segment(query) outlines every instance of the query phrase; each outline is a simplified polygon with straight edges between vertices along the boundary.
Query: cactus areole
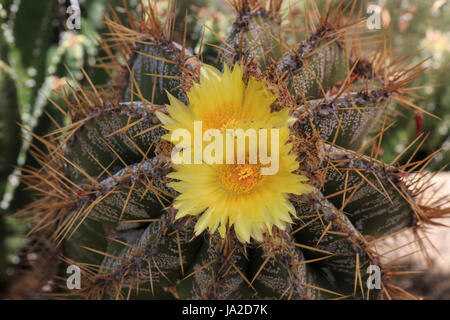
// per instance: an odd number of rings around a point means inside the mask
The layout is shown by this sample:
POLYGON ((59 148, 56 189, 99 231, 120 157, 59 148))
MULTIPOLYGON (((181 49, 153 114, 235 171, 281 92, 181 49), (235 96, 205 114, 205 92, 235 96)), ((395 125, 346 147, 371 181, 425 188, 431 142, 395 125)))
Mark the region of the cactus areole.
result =
POLYGON ((294 12, 277 0, 268 1, 230 0, 237 16, 227 36, 216 45, 217 65, 203 64, 202 52, 191 53, 183 39, 174 39, 173 9, 164 16, 152 3, 143 8, 138 18, 128 13, 128 27, 115 17, 105 19, 110 31, 102 43, 107 55, 100 63, 112 77, 111 85, 73 88, 66 106, 59 106, 71 123, 39 140, 49 149, 35 154, 41 166, 22 177, 40 193, 35 202, 18 214, 33 218, 32 236, 46 239, 61 251, 61 263, 80 266, 82 273, 82 288, 70 292, 82 298, 111 299, 387 299, 404 297, 405 292, 390 281, 397 270, 386 264, 374 245, 378 239, 409 229, 419 234, 425 225, 448 213, 438 205, 426 205, 419 200, 419 187, 407 179, 407 168, 383 163, 377 159, 381 139, 389 124, 387 109, 392 100, 407 101, 410 91, 404 89, 423 69, 403 68, 389 61, 388 51, 370 47, 360 34, 364 26, 344 1, 320 10, 313 4, 302 13, 309 19, 293 18, 294 12), (372 287, 367 270, 380 270, 372 287))

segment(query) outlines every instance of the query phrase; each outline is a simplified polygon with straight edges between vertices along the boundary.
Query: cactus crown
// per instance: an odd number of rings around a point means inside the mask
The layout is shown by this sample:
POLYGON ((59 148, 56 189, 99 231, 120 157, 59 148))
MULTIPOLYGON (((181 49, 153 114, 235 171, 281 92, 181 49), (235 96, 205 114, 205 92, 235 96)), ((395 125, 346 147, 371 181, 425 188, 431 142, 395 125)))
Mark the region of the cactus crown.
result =
POLYGON ((313 2, 307 2, 302 19, 293 9, 285 11, 281 0, 233 0, 228 2, 237 16, 226 39, 218 38, 219 45, 211 44, 217 56, 217 66, 208 66, 202 62, 202 52, 192 53, 187 49, 186 36, 175 40, 175 1, 170 1, 164 17, 155 4, 142 5, 141 16, 135 17, 129 11, 127 27, 115 15, 105 20, 111 32, 101 42, 107 56, 97 63, 112 76, 110 85, 71 88, 72 99, 62 95, 66 107, 59 107, 71 123, 42 138, 37 137, 49 150, 34 152, 42 168, 28 170, 24 178, 41 196, 19 215, 31 217, 33 237, 44 237, 60 248, 63 262, 78 265, 83 269, 83 286, 76 294, 86 298, 279 299, 395 298, 408 295, 389 280, 398 269, 382 263, 382 257, 374 245, 378 239, 409 229, 419 233, 425 225, 446 214, 440 203, 426 204, 420 200, 421 188, 417 181, 406 180, 410 171, 425 167, 426 163, 409 163, 400 167, 377 160, 382 135, 391 126, 389 102, 395 100, 416 108, 407 97, 413 91, 405 88, 424 70, 419 66, 404 66, 404 59, 392 60, 384 38, 365 37, 363 22, 355 12, 356 1, 326 2, 321 9, 313 2), (169 134, 178 128, 192 130, 194 120, 204 120, 205 125, 219 130, 234 127, 280 129, 280 169, 277 175, 263 177, 258 175, 261 164, 176 165, 170 160, 173 147, 169 134), (365 287, 367 266, 379 266, 382 271, 381 288, 372 289, 365 287), (372 150, 370 155, 364 153, 370 146, 372 150))

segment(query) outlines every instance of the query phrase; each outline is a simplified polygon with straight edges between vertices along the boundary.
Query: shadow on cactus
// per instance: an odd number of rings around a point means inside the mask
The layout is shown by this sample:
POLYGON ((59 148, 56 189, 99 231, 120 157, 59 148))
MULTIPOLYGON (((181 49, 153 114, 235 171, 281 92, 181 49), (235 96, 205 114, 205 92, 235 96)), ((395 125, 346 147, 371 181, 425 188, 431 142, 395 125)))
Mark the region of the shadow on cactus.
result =
MULTIPOLYGON (((305 10, 306 24, 301 27, 283 21, 282 1, 264 1, 236 0, 231 3, 237 17, 227 38, 215 50, 218 58, 216 67, 203 64, 201 51, 195 55, 173 39, 173 16, 160 17, 156 7, 146 6, 138 19, 129 14, 129 28, 114 19, 105 19, 111 33, 103 41, 103 49, 111 54, 100 62, 115 81, 109 86, 72 89, 73 99, 67 99, 67 108, 59 108, 72 123, 40 139, 49 149, 34 153, 42 168, 29 171, 23 178, 41 196, 19 215, 28 217, 33 226, 31 237, 45 238, 60 248, 62 265, 75 264, 82 268, 82 287, 69 293, 81 298, 192 299, 384 299, 412 297, 390 280, 401 272, 396 267, 382 263, 382 255, 374 246, 378 240, 406 229, 414 230, 420 243, 422 228, 448 213, 437 203, 426 205, 417 200, 421 189, 407 178, 410 167, 398 167, 377 160, 377 147, 392 122, 385 114, 392 99, 404 99, 412 91, 403 89, 423 71, 420 67, 402 67, 403 60, 389 62, 383 38, 366 37, 364 21, 351 19, 351 2, 327 7, 322 12, 313 5, 305 10), (176 165, 172 163, 173 131, 180 128, 192 132, 193 122, 198 120, 222 133, 230 128, 279 129, 280 167, 275 175, 260 176, 261 163, 215 164, 204 163, 176 165), (369 268, 382 270, 374 286, 368 286, 369 268), (360 48, 367 52, 373 45, 374 51, 366 57, 360 48), (370 157, 363 152, 372 150, 370 157)), ((249 159, 249 148, 240 150, 245 161, 249 159)), ((414 169, 423 167, 422 163, 414 163, 414 169)), ((183 146, 182 155, 190 155, 183 146)))

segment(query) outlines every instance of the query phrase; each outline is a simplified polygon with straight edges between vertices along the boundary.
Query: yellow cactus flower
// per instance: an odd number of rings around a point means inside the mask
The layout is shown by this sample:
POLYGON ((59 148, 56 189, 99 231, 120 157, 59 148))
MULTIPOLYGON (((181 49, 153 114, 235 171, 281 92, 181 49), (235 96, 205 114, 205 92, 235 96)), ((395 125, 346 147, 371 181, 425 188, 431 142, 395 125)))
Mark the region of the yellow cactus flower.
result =
POLYGON ((187 94, 189 102, 187 106, 170 95, 170 103, 167 107, 168 115, 158 111, 157 115, 169 132, 164 138, 176 144, 184 159, 193 160, 174 164, 174 170, 168 177, 178 180, 169 185, 181 194, 175 199, 174 208, 178 210, 176 218, 180 218, 189 215, 200 215, 195 228, 197 236, 207 228, 211 234, 218 230, 223 238, 226 234, 227 226, 233 227, 240 242, 250 242, 251 238, 262 242, 264 232, 272 233, 273 225, 284 230, 287 223, 292 223, 291 216, 295 216, 295 210, 288 197, 289 194, 302 194, 311 192, 313 187, 305 183, 308 179, 293 172, 299 168, 295 155, 291 153, 292 146, 289 142, 289 127, 293 122, 286 109, 276 112, 271 112, 271 106, 277 98, 265 88, 264 82, 250 77, 247 84, 243 80, 243 69, 236 64, 231 72, 227 66, 223 73, 210 66, 202 67, 200 81, 187 94), (235 134, 232 139, 226 139, 230 132, 244 132, 243 147, 239 147, 239 139, 235 134), (175 134, 178 130, 189 133, 189 138, 179 143, 180 135, 175 134), (208 135, 213 129, 216 134, 208 135), (204 139, 200 143, 195 138, 204 139), (200 124, 200 133, 197 125, 200 124))

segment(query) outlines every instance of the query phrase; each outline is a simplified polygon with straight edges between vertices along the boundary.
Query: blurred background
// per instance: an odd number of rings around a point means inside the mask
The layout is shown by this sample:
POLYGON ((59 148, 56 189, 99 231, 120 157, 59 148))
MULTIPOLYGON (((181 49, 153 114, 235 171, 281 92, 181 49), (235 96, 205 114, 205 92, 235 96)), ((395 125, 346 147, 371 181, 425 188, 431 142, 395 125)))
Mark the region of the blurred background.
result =
MULTIPOLYGON (((103 55, 97 41, 107 30, 102 21, 104 15, 114 10, 119 18, 126 21, 123 0, 38 0, 0 0, 0 298, 40 298, 24 287, 24 281, 33 282, 36 275, 29 272, 38 261, 36 256, 20 249, 27 243, 24 237, 28 227, 12 218, 11 214, 26 206, 33 198, 32 190, 21 185, 19 177, 22 168, 40 165, 33 160, 32 154, 35 150, 31 145, 40 146, 34 135, 42 136, 64 123, 64 119, 54 104, 61 103, 60 97, 54 94, 54 89, 62 89, 77 82, 84 84, 88 82, 80 67, 84 67, 94 83, 100 86, 108 81, 107 75, 100 69, 95 68, 96 59, 103 55), (81 8, 80 28, 71 30, 67 23, 72 17, 74 5, 81 8), (26 274, 31 274, 27 280, 26 274)), ((450 0, 381 0, 377 1, 360 1, 364 18, 369 16, 364 9, 371 3, 380 5, 383 30, 391 41, 395 56, 411 55, 410 63, 426 60, 424 64, 428 69, 412 86, 421 88, 414 103, 442 120, 411 111, 395 105, 397 124, 384 135, 381 153, 384 161, 388 164, 418 136, 418 123, 429 136, 416 154, 412 155, 413 150, 404 154, 400 162, 405 162, 413 155, 414 161, 423 159, 431 153, 436 153, 428 168, 430 172, 440 172, 435 176, 436 188, 425 196, 430 198, 450 195, 450 174, 444 171, 450 160, 450 0)), ((203 31, 206 42, 219 44, 215 34, 225 37, 234 15, 224 1, 214 0, 177 0, 177 33, 183 34, 185 12, 189 11, 187 26, 192 31, 188 37, 188 45, 197 53, 200 48, 203 31)), ((437 299, 450 299, 450 242, 445 229, 430 230, 431 237, 442 254, 433 254, 433 262, 437 267, 424 275, 411 276, 402 280, 409 290, 415 294, 437 299)), ((291 7, 301 12, 305 0, 286 0, 286 11, 291 7)), ((139 0, 125 0, 128 9, 137 11, 139 0)), ((207 61, 214 58, 209 45, 201 48, 207 61)), ((405 261, 423 270, 424 266, 421 261, 410 259, 405 261)), ((161 0, 159 4, 162 10, 167 10, 167 1, 161 0)), ((397 241, 409 241, 407 236, 397 241)), ((78 22, 72 19, 71 26, 78 22)))

